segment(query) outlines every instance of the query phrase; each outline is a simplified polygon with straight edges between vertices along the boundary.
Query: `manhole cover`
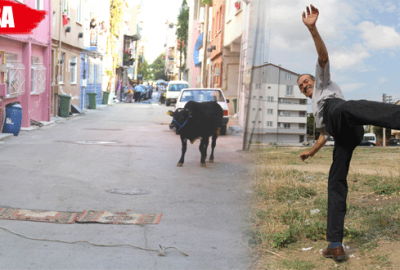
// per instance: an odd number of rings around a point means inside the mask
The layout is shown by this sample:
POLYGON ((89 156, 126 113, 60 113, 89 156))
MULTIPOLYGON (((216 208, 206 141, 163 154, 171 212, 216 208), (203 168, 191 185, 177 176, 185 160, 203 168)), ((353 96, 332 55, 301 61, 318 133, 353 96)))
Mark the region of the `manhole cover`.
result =
POLYGON ((110 141, 78 141, 75 143, 82 144, 101 144, 99 145, 108 144, 117 144, 120 142, 110 141))
POLYGON ((106 192, 118 194, 125 195, 146 195, 151 193, 151 191, 143 189, 122 189, 115 188, 107 190, 106 191, 106 192))

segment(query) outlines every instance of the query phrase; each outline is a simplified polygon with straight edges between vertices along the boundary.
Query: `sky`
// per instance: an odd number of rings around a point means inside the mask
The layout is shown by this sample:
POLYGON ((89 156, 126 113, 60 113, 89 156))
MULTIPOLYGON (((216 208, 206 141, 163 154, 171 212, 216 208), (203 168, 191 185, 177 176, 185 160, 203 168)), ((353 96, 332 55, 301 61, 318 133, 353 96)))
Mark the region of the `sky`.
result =
POLYGON ((183 0, 143 0, 142 3, 142 11, 140 15, 139 19, 144 21, 143 27, 142 34, 145 50, 145 58, 148 63, 152 63, 161 53, 165 52, 165 48, 164 45, 166 41, 166 35, 167 25, 164 23, 167 21, 176 23, 180 8, 183 0))
POLYGON ((319 17, 317 23, 317 28, 328 50, 331 72, 331 79, 339 85, 346 100, 357 99, 364 99, 382 101, 382 94, 388 94, 394 100, 400 99, 400 3, 396 0, 316 0, 312 1, 296 0, 267 0, 270 7, 266 13, 268 30, 264 34, 267 38, 268 51, 267 56, 267 62, 278 65, 297 73, 315 73, 315 67, 318 57, 312 37, 302 21, 302 12, 306 10, 306 6, 312 3, 319 11, 319 17))
MULTIPOLYGON (((319 9, 320 14, 317 23, 318 30, 328 49, 331 71, 331 79, 340 86, 346 99, 364 99, 382 101, 382 94, 388 94, 394 100, 400 99, 400 4, 398 0, 316 0, 310 2, 319 9)), ((268 2, 268 8, 265 12, 267 28, 264 34, 267 48, 266 61, 283 67, 297 73, 315 73, 315 67, 317 60, 317 55, 313 41, 308 30, 303 24, 301 15, 310 1, 302 0, 261 0, 268 2)), ((143 0, 141 17, 144 21, 143 37, 145 44, 145 56, 149 64, 164 51, 166 27, 165 20, 176 21, 183 0, 143 0)))

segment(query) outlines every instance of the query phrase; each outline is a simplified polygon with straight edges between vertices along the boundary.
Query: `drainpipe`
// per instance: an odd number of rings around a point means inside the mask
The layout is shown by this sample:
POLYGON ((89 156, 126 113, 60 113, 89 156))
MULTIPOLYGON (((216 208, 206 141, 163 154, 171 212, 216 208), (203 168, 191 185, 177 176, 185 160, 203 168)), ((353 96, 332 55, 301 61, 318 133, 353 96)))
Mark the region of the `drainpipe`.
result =
POLYGON ((202 87, 207 87, 207 75, 209 74, 206 74, 207 68, 207 48, 208 32, 209 10, 209 6, 207 3, 205 6, 205 14, 203 36, 203 53, 202 72, 202 87))
MULTIPOLYGON (((5 64, 5 50, 0 50, 0 56, 1 54, 3 58, 2 63, 5 64)), ((2 98, 4 97, 0 96, 0 103, 2 108, 4 104, 4 102, 2 98)), ((5 83, 5 74, 3 74, 3 83, 5 83)), ((6 111, 2 112, 5 113, 5 112, 6 111)), ((1 133, 1 129, 0 131, 1 133)))
MULTIPOLYGON (((59 29, 59 46, 58 50, 57 59, 58 75, 56 79, 56 84, 58 87, 58 91, 60 91, 59 77, 61 69, 61 67, 59 63, 61 52, 62 40, 61 42, 62 25, 63 21, 62 14, 62 1, 64 0, 60 0, 60 17, 59 24, 60 22, 59 29)), ((54 111, 54 116, 58 116, 58 111, 57 107, 58 103, 58 99, 55 99, 54 107, 55 113, 54 111)), ((57 96, 58 98, 58 94, 57 92, 57 96)))

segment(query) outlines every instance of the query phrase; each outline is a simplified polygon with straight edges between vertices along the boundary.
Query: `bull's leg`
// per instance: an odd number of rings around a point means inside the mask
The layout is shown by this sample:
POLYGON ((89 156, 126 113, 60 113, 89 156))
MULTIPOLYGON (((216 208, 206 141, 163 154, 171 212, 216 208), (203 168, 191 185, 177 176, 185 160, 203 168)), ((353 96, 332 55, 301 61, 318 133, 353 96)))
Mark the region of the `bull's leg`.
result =
POLYGON ((187 139, 182 136, 181 135, 182 148, 182 152, 181 157, 177 165, 177 167, 182 167, 182 166, 184 162, 184 158, 187 148, 187 139))
POLYGON ((207 154, 207 150, 209 142, 209 137, 204 137, 206 138, 202 138, 200 143, 200 147, 199 147, 201 155, 201 166, 204 167, 206 166, 205 162, 207 154))
POLYGON ((211 163, 215 162, 214 161, 214 149, 216 145, 216 141, 218 136, 217 133, 212 136, 211 153, 209 161, 211 163))

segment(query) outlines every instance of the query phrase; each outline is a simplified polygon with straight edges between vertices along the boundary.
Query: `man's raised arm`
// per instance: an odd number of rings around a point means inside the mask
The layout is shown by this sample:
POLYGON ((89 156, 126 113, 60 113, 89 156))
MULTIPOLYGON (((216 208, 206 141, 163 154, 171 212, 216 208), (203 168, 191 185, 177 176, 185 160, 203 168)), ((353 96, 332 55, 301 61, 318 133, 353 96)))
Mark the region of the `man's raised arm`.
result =
POLYGON ((328 60, 328 53, 325 45, 316 27, 316 22, 318 18, 319 14, 319 12, 317 8, 316 8, 312 5, 310 5, 311 9, 311 13, 309 8, 308 5, 306 9, 307 13, 307 17, 305 12, 303 12, 302 17, 303 23, 306 25, 310 32, 314 41, 318 55, 319 65, 320 63, 321 68, 324 68, 328 60))

